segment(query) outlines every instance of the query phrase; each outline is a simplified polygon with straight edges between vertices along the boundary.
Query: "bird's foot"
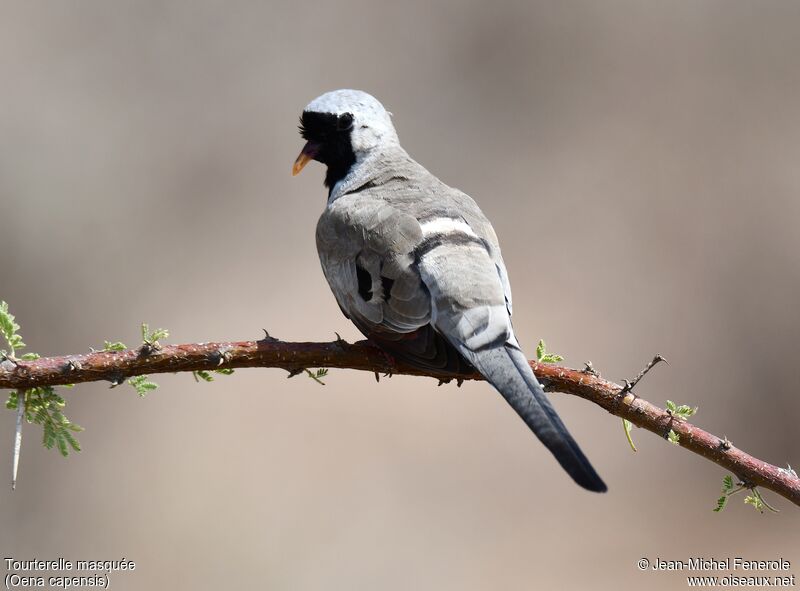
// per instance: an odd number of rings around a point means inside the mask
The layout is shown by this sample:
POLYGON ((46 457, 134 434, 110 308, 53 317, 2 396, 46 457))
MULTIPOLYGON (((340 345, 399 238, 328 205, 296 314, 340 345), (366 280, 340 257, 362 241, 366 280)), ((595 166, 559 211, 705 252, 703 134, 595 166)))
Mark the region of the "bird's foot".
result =
POLYGON ((387 369, 384 373, 384 377, 388 377, 391 378, 397 366, 397 362, 395 358, 389 353, 380 347, 379 350, 384 358, 387 369))

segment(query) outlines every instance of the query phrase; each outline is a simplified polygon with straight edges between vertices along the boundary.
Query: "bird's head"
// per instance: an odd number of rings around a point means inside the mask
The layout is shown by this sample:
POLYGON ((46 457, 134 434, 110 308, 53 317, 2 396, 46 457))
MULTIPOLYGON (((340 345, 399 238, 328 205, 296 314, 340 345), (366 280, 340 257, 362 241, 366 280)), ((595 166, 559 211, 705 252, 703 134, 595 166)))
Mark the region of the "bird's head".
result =
POLYGON ((293 166, 293 175, 297 175, 309 161, 316 160, 328 166, 325 185, 331 187, 345 176, 355 163, 361 161, 372 151, 397 143, 397 135, 391 120, 391 116, 376 98, 360 90, 341 89, 329 92, 318 97, 308 104, 301 115, 300 132, 306 143, 293 166))

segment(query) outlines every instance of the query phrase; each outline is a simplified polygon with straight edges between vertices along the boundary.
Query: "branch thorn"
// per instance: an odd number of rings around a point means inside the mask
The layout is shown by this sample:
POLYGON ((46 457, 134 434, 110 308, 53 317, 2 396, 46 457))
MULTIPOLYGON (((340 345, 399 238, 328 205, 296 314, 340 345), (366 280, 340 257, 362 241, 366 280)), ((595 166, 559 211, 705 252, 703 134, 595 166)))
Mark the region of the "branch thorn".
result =
POLYGON ((633 389, 652 368, 660 362, 668 363, 666 359, 660 354, 656 354, 654 357, 636 377, 631 381, 626 380, 628 379, 623 380, 625 386, 619 391, 619 396, 623 396, 628 393, 632 393, 633 389))
POLYGON ((120 374, 114 374, 110 379, 110 389, 112 389, 124 383, 125 377, 120 374))
POLYGON ((264 342, 274 343, 279 342, 279 339, 272 337, 267 330, 267 329, 262 328, 262 329, 264 333, 264 337, 260 340, 264 342))
POLYGON ((139 349, 139 355, 143 357, 147 357, 159 349, 160 345, 156 342, 144 342, 139 349))
POLYGON ((213 362, 218 366, 220 366, 226 363, 231 361, 231 355, 229 351, 221 349, 216 350, 208 355, 209 360, 213 362))
POLYGON ((4 361, 8 361, 13 364, 16 368, 20 368, 20 364, 16 357, 13 354, 3 353, 1 354, 0 355, 0 362, 4 361))
POLYGON ((79 361, 69 360, 64 367, 64 371, 67 373, 77 371, 83 368, 79 361))
POLYGON ((582 371, 584 373, 586 373, 597 377, 601 377, 600 376, 599 372, 595 369, 590 359, 584 363, 584 367, 582 371))

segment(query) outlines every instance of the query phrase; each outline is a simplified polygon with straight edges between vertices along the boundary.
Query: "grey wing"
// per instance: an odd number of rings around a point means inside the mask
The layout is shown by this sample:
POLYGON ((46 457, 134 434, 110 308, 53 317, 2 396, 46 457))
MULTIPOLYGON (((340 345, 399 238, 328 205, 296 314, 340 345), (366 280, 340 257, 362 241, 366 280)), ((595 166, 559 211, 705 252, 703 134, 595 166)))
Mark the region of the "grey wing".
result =
POLYGON ((418 367, 456 376, 473 372, 473 367, 432 327, 430 294, 420 278, 416 258, 416 250, 423 238, 420 224, 414 216, 364 192, 340 197, 322 214, 317 227, 317 246, 324 274, 344 314, 371 340, 398 358, 418 367))
POLYGON ((480 238, 499 278, 503 292, 506 308, 509 316, 513 315, 512 293, 507 270, 501 252, 497 236, 490 222, 483 213, 475 201, 468 195, 459 190, 447 187, 446 196, 448 203, 448 209, 459 212, 459 217, 464 220, 474 234, 480 238))
POLYGON ((516 343, 511 324, 506 291, 498 266, 491 254, 491 246, 468 227, 462 232, 451 232, 437 241, 432 241, 429 249, 421 249, 418 258, 420 275, 431 296, 434 326, 458 347, 462 345, 473 351, 499 346, 509 341, 516 343))
POLYGON ((383 201, 363 196, 348 196, 336 200, 323 214, 317 226, 317 246, 324 274, 340 306, 346 315, 360 327, 378 328, 401 333, 411 332, 430 322, 430 297, 423 288, 414 264, 413 250, 422 237, 418 222, 414 218, 391 207, 383 201))
POLYGON ((505 265, 499 250, 499 248, 495 248, 497 256, 493 257, 497 271, 501 281, 503 288, 506 306, 509 316, 513 316, 513 307, 510 283, 505 265))
POLYGON ((522 353, 511 326, 511 298, 508 280, 493 230, 467 224, 439 224, 452 229, 450 233, 431 243, 431 249, 418 251, 420 275, 431 295, 433 325, 453 347, 494 386, 529 427, 553 454, 562 466, 578 484, 592 491, 605 491, 605 485, 555 412, 522 353))

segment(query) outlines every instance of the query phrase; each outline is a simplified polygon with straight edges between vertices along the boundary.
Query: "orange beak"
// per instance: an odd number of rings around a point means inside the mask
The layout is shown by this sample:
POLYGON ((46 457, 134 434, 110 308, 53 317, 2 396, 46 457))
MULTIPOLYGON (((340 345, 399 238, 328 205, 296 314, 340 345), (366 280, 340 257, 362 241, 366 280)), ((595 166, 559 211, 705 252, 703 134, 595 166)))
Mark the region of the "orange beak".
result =
POLYGON ((294 176, 298 175, 307 164, 316 157, 319 152, 320 145, 309 141, 305 145, 295 161, 292 168, 292 175, 294 176))

